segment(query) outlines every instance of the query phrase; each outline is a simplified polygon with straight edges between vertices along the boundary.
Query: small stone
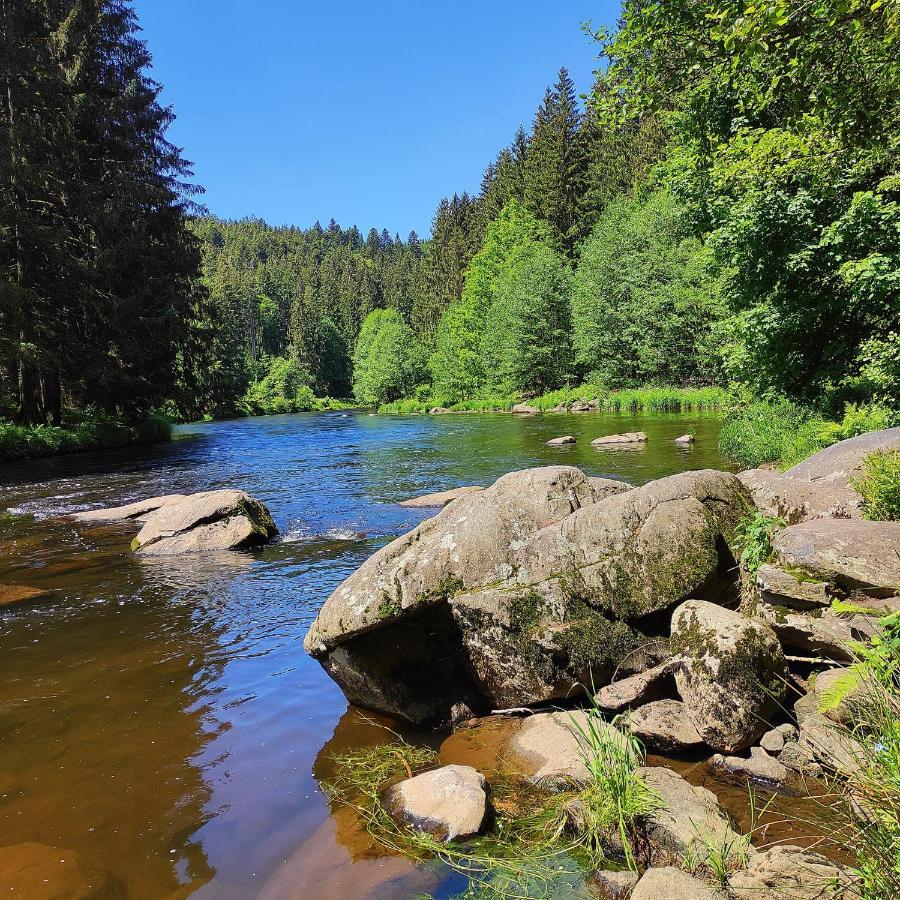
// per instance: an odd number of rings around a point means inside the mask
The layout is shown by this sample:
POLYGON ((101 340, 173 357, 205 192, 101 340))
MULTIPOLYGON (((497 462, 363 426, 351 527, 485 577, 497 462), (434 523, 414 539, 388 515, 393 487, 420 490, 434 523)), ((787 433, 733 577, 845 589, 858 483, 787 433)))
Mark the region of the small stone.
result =
POLYGON ((788 722, 777 726, 775 730, 781 734, 785 741, 798 740, 799 732, 796 726, 792 723, 788 722))
POLYGON ((777 729, 772 729, 764 734, 760 740, 760 747, 769 754, 775 756, 783 750, 785 743, 785 735, 777 729))
POLYGON ((695 439, 693 435, 689 434, 685 434, 674 439, 676 444, 685 445, 689 445, 694 443, 695 439))
POLYGON ((601 870, 594 875, 593 880, 599 889, 601 900, 627 900, 639 878, 638 873, 628 870, 617 871, 609 870, 601 870))
POLYGON ((748 779, 754 782, 781 789, 787 789, 794 778, 788 768, 760 747, 752 747, 750 759, 733 756, 725 756, 717 754, 711 758, 710 763, 713 767, 729 775, 748 779))
POLYGON ((725 900, 725 895, 700 880, 673 866, 648 869, 638 882, 631 895, 631 900, 725 900))
POLYGON ((576 443, 576 438, 571 435, 566 435, 550 439, 545 443, 549 446, 571 445, 576 443))
POLYGON ((595 446, 636 443, 643 443, 647 442, 647 436, 645 432, 635 432, 633 433, 627 433, 607 435, 592 440, 591 444, 595 446))
POLYGON ((480 831, 485 817, 487 803, 484 776, 470 766, 450 765, 402 781, 387 790, 386 799, 391 813, 418 831, 431 834, 438 840, 446 842, 475 835, 480 831))

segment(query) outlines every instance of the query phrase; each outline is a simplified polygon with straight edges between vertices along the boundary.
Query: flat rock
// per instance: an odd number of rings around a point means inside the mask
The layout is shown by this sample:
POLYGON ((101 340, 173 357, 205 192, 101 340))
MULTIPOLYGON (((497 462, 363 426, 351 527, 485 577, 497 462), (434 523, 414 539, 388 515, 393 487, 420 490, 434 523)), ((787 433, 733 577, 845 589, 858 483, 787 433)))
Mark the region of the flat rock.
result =
POLYGON ((752 854, 747 868, 732 875, 729 884, 731 892, 737 900, 858 900, 859 891, 848 871, 825 857, 812 851, 792 845, 783 845, 752 854))
POLYGON ((777 534, 773 544, 776 557, 781 567, 800 570, 819 580, 831 582, 849 590, 858 589, 884 596, 893 596, 900 581, 900 522, 881 522, 861 520, 823 520, 810 521, 788 527, 777 534))
POLYGON ((708 884, 673 866, 649 868, 637 883, 631 895, 631 900, 725 900, 725 895, 708 884))
POLYGON ((672 619, 672 653, 681 656, 683 664, 676 673, 676 682, 688 714, 702 738, 712 748, 728 754, 749 748, 768 729, 766 724, 775 713, 784 694, 787 671, 784 654, 775 633, 764 622, 704 601, 690 600, 677 608, 672 619))
POLYGON ((387 804, 393 816, 410 825, 417 831, 430 834, 440 841, 446 842, 475 835, 480 831, 487 811, 486 782, 484 776, 471 766, 450 765, 409 778, 394 785, 386 793, 387 804))
POLYGON ((712 767, 732 777, 745 778, 756 783, 779 790, 789 789, 795 778, 791 770, 768 753, 760 746, 751 748, 750 758, 716 754, 709 760, 712 767))
POLYGON ((571 435, 566 435, 550 439, 545 443, 549 446, 571 445, 576 443, 576 438, 571 435))
POLYGON ((611 870, 602 870, 595 873, 591 880, 598 888, 601 900, 626 900, 630 895, 639 878, 638 873, 628 870, 615 871, 611 870))
POLYGON ((79 854, 70 850, 58 849, 41 843, 30 842, 0 848, 0 896, 21 898, 25 900, 111 900, 122 896, 106 871, 88 862, 79 854))
POLYGON ((448 408, 444 407, 434 407, 429 410, 429 415, 442 415, 450 413, 452 411, 448 408))
POLYGON ((849 662, 854 658, 850 645, 855 638, 851 623, 828 610, 823 611, 820 615, 812 615, 783 609, 761 601, 755 610, 770 626, 784 647, 800 653, 838 662, 849 662))
POLYGON ((674 661, 670 660, 634 675, 612 683, 601 688, 595 695, 595 705, 606 713, 616 713, 654 700, 663 699, 666 682, 674 672, 678 664, 674 661))
POLYGON ((654 857, 683 859, 689 852, 695 859, 704 860, 706 854, 705 841, 712 841, 716 847, 738 838, 712 792, 702 787, 693 786, 672 770, 664 767, 642 767, 636 771, 664 804, 648 816, 646 825, 647 835, 654 849, 654 857))
POLYGON ((645 432, 633 432, 631 433, 625 433, 608 435, 599 437, 591 441, 592 446, 599 446, 619 444, 639 443, 643 443, 647 442, 647 436, 645 432))
POLYGON ((704 742, 687 713, 683 702, 670 699, 663 699, 643 705, 629 714, 628 719, 632 731, 649 749, 664 753, 674 753, 695 750, 703 746, 704 742))
MULTIPOLYGON (((589 772, 585 762, 585 754, 589 746, 584 735, 588 733, 590 715, 581 709, 569 712, 559 711, 535 714, 525 719, 520 727, 507 742, 506 750, 514 757, 518 769, 535 783, 552 788, 570 783, 583 784, 589 779, 589 772)), ((596 729, 601 729, 618 740, 626 740, 621 732, 595 716, 590 724, 596 729)))
POLYGON ((689 445, 694 443, 695 439, 693 435, 689 434, 685 434, 674 439, 674 443, 682 445, 689 445))
POLYGON ((0 607, 16 604, 30 602, 40 599, 49 595, 49 591, 31 586, 18 584, 0 584, 0 607))
POLYGON ((240 549, 263 544, 277 534, 277 529, 265 504, 242 491, 234 490, 218 490, 193 494, 181 501, 164 505, 149 515, 132 545, 135 551, 145 555, 164 555, 203 551, 240 549))
POLYGON ((788 477, 781 473, 766 469, 754 469, 741 472, 738 477, 750 492, 756 507, 766 515, 781 518, 789 525, 815 519, 840 519, 861 518, 861 496, 849 487, 827 483, 815 483, 788 477))
POLYGON ((760 740, 760 747, 767 753, 771 755, 776 756, 783 750, 786 742, 786 736, 781 730, 774 728, 764 734, 760 740))
POLYGON ((399 506, 410 508, 441 508, 458 498, 466 495, 482 491, 483 487, 475 486, 465 486, 427 494, 408 499, 400 502, 399 506))
POLYGON ((787 572, 772 564, 762 564, 757 573, 756 582, 763 600, 774 604, 803 610, 829 607, 834 597, 827 582, 800 577, 795 574, 787 572))
POLYGON ((867 433, 835 444, 821 450, 785 472, 785 476, 798 480, 816 483, 825 483, 840 487, 849 487, 850 480, 861 472, 863 463, 866 457, 873 452, 900 450, 900 427, 896 427, 867 433))
POLYGON ((86 522, 103 522, 112 521, 143 520, 151 513, 165 506, 181 502, 186 499, 186 495, 180 494, 172 494, 145 499, 117 507, 98 509, 74 513, 71 518, 86 522))
POLYGON ((532 405, 525 403, 514 404, 511 410, 514 414, 537 415, 541 413, 540 409, 532 405))

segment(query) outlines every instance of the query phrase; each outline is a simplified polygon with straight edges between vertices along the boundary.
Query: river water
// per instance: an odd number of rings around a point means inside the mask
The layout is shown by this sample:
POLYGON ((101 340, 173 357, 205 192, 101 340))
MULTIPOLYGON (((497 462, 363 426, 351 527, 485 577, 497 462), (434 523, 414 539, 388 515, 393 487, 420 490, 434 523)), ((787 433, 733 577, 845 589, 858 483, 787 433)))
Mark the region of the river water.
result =
POLYGON ((170 445, 0 466, 0 585, 23 585, 47 592, 29 604, 0 607, 0 847, 31 840, 75 850, 109 868, 133 900, 164 898, 326 898, 450 896, 463 885, 445 873, 381 854, 340 810, 331 810, 317 787, 332 751, 383 740, 383 730, 346 704, 340 691, 302 650, 302 637, 328 594, 373 551, 430 514, 397 506, 404 497, 465 484, 486 484, 509 470, 554 463, 576 464, 589 473, 642 482, 687 469, 725 466, 715 450, 719 423, 712 417, 673 415, 450 415, 438 417, 393 417, 331 412, 181 426, 170 445), (154 495, 239 487, 266 501, 281 531, 280 540, 256 552, 146 558, 130 555, 131 527, 77 525, 65 513, 154 495), (595 436, 634 429, 649 433, 646 446, 594 449, 588 441, 595 436), (580 439, 575 447, 547 448, 546 439, 569 433, 580 439), (672 439, 691 429, 696 444, 679 448, 672 439))

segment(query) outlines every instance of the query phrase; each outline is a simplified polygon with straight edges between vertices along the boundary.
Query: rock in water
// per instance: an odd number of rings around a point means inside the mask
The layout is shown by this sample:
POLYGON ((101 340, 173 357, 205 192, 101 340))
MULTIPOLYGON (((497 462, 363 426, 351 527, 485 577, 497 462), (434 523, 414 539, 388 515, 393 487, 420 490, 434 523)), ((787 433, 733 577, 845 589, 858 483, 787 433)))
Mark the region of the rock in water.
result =
POLYGON ((673 866, 648 869, 639 880, 631 895, 631 900, 725 900, 725 895, 704 882, 673 866))
POLYGON ((448 490, 431 493, 408 499, 400 502, 399 506, 410 508, 441 508, 458 498, 467 494, 484 490, 477 486, 464 486, 448 490))
POLYGON ((766 515, 782 518, 790 526, 807 520, 831 518, 848 519, 861 517, 861 497, 852 488, 826 483, 815 483, 789 477, 780 473, 763 469, 755 469, 741 472, 738 476, 750 492, 757 508, 766 515))
POLYGON ((769 718, 775 714, 784 695, 787 672, 785 658, 777 637, 765 623, 707 602, 689 600, 675 611, 672 622, 672 653, 682 655, 683 666, 676 674, 676 682, 690 718, 708 746, 725 753, 733 753, 750 747, 766 731, 769 718))
POLYGON ((152 513, 165 506, 181 502, 186 499, 186 495, 178 494, 174 494, 150 498, 118 507, 97 509, 76 513, 71 516, 78 520, 88 522, 121 521, 135 520, 142 521, 152 513))
POLYGON ((576 438, 571 435, 566 435, 550 439, 545 443, 549 446, 571 445, 576 443, 576 438))
POLYGON ((858 886, 849 872, 823 856, 807 849, 791 845, 785 845, 752 854, 746 869, 732 874, 729 884, 733 896, 739 900, 827 900, 858 900, 860 895, 858 886))
POLYGON ((639 877, 637 873, 629 870, 602 870, 594 874, 592 881, 600 889, 600 895, 603 900, 627 900, 638 881, 639 877))
POLYGON ((695 439, 693 435, 689 434, 685 434, 674 439, 676 444, 683 445, 690 445, 694 443, 695 439))
POLYGON ((134 551, 147 555, 164 555, 203 551, 241 549, 263 544, 277 534, 277 529, 265 504, 238 490, 218 490, 193 494, 178 502, 164 505, 149 516, 132 545, 134 551))
POLYGON ((861 473, 864 460, 871 453, 880 451, 887 452, 900 449, 900 427, 896 427, 867 433, 832 445, 819 451, 785 472, 786 477, 803 481, 848 488, 850 479, 861 473))
POLYGON ((306 649, 322 663, 353 703, 398 715, 419 724, 441 724, 458 702, 480 711, 567 697, 576 686, 607 681, 620 661, 645 641, 629 622, 704 590, 717 573, 734 565, 728 546, 748 500, 745 490, 732 474, 706 470, 673 476, 636 488, 611 480, 589 479, 574 467, 556 466, 509 474, 481 493, 465 496, 373 556, 328 598, 305 640, 306 649))
POLYGON ((21 603, 31 602, 49 595, 49 591, 43 589, 21 584, 0 584, 0 607, 21 603))
POLYGON ((647 442, 647 436, 645 432, 636 432, 632 433, 625 433, 602 436, 591 441, 591 445, 598 446, 621 444, 643 443, 647 442))
POLYGON ((770 755, 761 747, 753 747, 749 758, 715 754, 710 761, 712 767, 721 771, 728 775, 752 781, 773 789, 783 790, 790 789, 796 780, 791 770, 770 755))
POLYGON ((704 742, 687 713, 683 703, 675 700, 667 699, 649 703, 630 713, 628 719, 632 731, 649 749, 664 753, 675 753, 696 750, 702 747, 704 742))
POLYGON ((0 848, 0 896, 34 900, 116 900, 125 896, 104 870, 89 863, 74 851, 59 849, 40 843, 30 842, 0 848))
POLYGON ((541 413, 541 409, 525 403, 514 404, 511 411, 516 414, 533 415, 537 415, 541 413))
POLYGON ((480 831, 486 814, 485 777, 470 766, 450 765, 402 781, 389 788, 386 794, 388 808, 395 817, 411 825, 415 830, 430 834, 440 841, 446 842, 475 835, 480 831))

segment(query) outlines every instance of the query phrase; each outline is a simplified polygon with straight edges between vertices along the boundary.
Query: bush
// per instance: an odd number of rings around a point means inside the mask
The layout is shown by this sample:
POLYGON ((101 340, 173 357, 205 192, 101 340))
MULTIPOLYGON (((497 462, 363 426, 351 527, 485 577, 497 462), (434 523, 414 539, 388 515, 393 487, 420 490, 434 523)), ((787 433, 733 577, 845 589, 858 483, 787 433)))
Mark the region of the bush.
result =
POLYGON ((878 452, 869 455, 864 461, 862 474, 850 482, 863 498, 863 512, 866 519, 888 521, 900 521, 900 451, 878 452))
POLYGON ((370 406, 395 401, 410 394, 424 381, 426 374, 423 351, 411 329, 396 309, 379 309, 370 313, 363 323, 354 351, 353 391, 357 400, 370 406))
POLYGON ((280 414, 307 411, 320 408, 320 404, 308 384, 308 375, 294 358, 288 357, 274 357, 263 363, 265 370, 264 377, 251 385, 242 401, 243 408, 252 415, 280 414))

